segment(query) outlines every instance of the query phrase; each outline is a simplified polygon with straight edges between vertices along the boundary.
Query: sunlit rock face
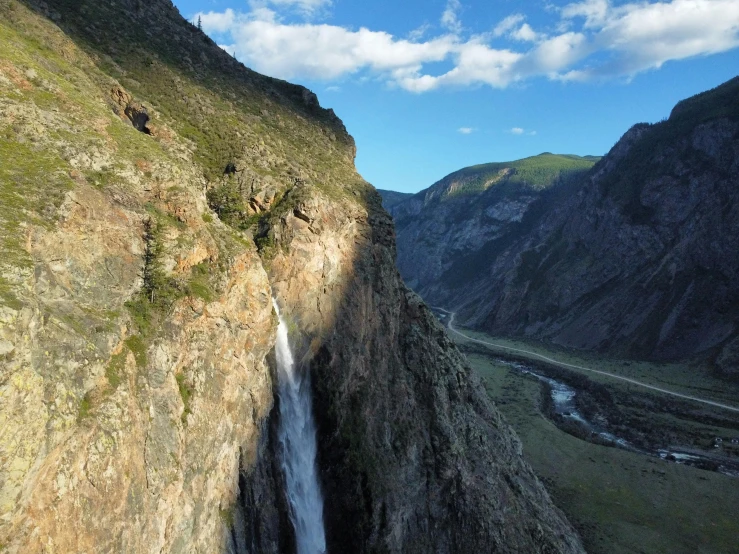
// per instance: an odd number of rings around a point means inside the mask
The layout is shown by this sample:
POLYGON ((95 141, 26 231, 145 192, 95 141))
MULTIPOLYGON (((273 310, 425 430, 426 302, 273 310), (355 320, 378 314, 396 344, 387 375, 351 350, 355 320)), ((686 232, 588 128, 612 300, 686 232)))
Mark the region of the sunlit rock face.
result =
POLYGON ((355 173, 354 143, 332 111, 322 109, 308 90, 249 72, 183 19, 168 1, 44 2, 1 0, 3 51, 0 57, 1 188, 0 343, 0 545, 9 553, 74 552, 294 552, 298 539, 289 515, 284 473, 280 468, 275 396, 277 319, 270 300, 274 295, 282 308, 297 371, 310 372, 327 548, 333 552, 451 552, 472 551, 581 552, 580 541, 522 459, 518 441, 490 403, 474 375, 420 299, 406 288, 395 269, 395 232, 376 192, 355 173))
POLYGON ((420 299, 404 285, 395 266, 394 229, 377 193, 368 189, 360 202, 327 198, 318 189, 307 187, 295 192, 301 218, 292 206, 276 212, 270 234, 281 247, 269 264, 270 279, 284 306, 297 360, 311 373, 318 430, 318 457, 326 508, 324 514, 328 551, 363 552, 453 552, 497 549, 502 552, 581 552, 579 540, 521 458, 520 443, 492 405, 479 382, 436 319, 420 299))

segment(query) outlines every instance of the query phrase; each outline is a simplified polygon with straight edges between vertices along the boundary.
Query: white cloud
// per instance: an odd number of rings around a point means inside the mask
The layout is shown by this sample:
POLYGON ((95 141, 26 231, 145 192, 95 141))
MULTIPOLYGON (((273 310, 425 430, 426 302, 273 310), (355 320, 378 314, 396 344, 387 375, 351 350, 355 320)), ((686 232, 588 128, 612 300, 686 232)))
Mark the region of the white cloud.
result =
POLYGON ((548 73, 560 71, 569 67, 574 63, 582 59, 591 52, 585 35, 573 32, 568 32, 563 34, 547 39, 535 47, 528 55, 528 62, 535 68, 542 72, 548 73))
POLYGON ((463 37, 458 13, 462 6, 459 0, 448 0, 441 20, 448 31, 429 37, 429 26, 420 27, 405 39, 380 31, 363 28, 356 30, 334 25, 310 23, 286 23, 274 9, 281 7, 315 10, 329 6, 328 0, 254 0, 251 11, 244 13, 232 11, 200 13, 205 32, 218 33, 229 52, 235 51, 238 59, 258 71, 282 78, 308 78, 330 80, 352 75, 359 79, 377 79, 412 92, 421 93, 444 87, 463 87, 485 85, 500 88, 536 77, 565 81, 585 81, 596 78, 633 75, 660 66, 668 61, 725 51, 739 46, 739 0, 678 0, 612 5, 608 0, 587 0, 570 4, 558 10, 559 22, 551 27, 549 35, 535 31, 525 20, 524 14, 513 14, 501 21, 490 34, 463 37), (450 66, 439 72, 431 71, 431 64, 442 62, 450 66))
POLYGON ((468 127, 460 127, 457 131, 461 134, 468 135, 474 132, 475 130, 474 128, 468 127))
POLYGON ((462 29, 462 25, 459 19, 458 14, 462 7, 460 0, 447 0, 446 8, 442 15, 441 20, 442 26, 451 32, 457 34, 461 33, 462 29))
POLYGON ((236 20, 236 13, 230 8, 221 13, 217 12, 197 13, 194 19, 196 21, 201 20, 202 29, 207 33, 224 33, 230 30, 233 26, 236 20))
POLYGON ((503 36, 511 31, 525 20, 525 16, 521 14, 514 14, 509 16, 504 19, 494 28, 493 33, 494 36, 497 37, 503 36))
POLYGON ((525 133, 524 129, 519 127, 512 127, 509 132, 512 134, 519 135, 521 135, 525 133))
POLYGON ((409 41, 415 42, 420 41, 432 28, 430 24, 426 23, 413 30, 409 33, 407 37, 409 41))
POLYGON ((294 10, 309 16, 329 7, 333 4, 333 0, 249 0, 249 4, 253 9, 257 8, 266 7, 272 5, 276 8, 285 8, 294 10))
POLYGON ((517 40, 527 42, 534 42, 540 39, 540 35, 534 31, 530 25, 525 22, 520 28, 510 33, 510 37, 517 40))
POLYGON ((721 52, 739 46, 739 3, 735 0, 674 0, 670 3, 630 4, 616 8, 611 8, 608 19, 597 36, 597 42, 605 48, 620 53, 620 59, 614 69, 623 73, 632 74, 646 69, 657 68, 667 61, 721 52))
POLYGON ((570 4, 562 8, 561 12, 563 19, 570 19, 580 17, 585 19, 584 28, 595 28, 601 26, 606 22, 608 13, 610 9, 609 0, 586 0, 582 2, 570 4))
POLYGON ((259 71, 281 78, 307 77, 322 79, 331 79, 366 69, 382 73, 401 69, 420 68, 425 63, 444 60, 448 55, 454 42, 451 36, 442 36, 422 43, 395 38, 387 33, 364 28, 354 31, 341 27, 323 24, 310 24, 290 25, 279 22, 273 17, 257 17, 245 16, 233 26, 230 32, 237 46, 237 54, 248 65, 259 71))
POLYGON ((341 92, 341 87, 337 86, 330 86, 325 89, 328 92, 341 92))

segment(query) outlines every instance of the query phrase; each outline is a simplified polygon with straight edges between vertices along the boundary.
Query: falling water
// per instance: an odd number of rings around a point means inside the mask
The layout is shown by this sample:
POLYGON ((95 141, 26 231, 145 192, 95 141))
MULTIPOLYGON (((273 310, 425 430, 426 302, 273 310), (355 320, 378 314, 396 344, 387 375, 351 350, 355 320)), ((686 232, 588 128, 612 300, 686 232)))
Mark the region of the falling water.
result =
POLYGON ((310 382, 308 372, 296 372, 293 358, 288 339, 288 329, 273 298, 273 304, 279 318, 276 347, 280 420, 278 435, 282 453, 281 463, 285 478, 286 490, 290 511, 290 518, 295 530, 297 549, 297 554, 322 554, 326 551, 323 517, 323 501, 317 478, 316 461, 316 430, 312 412, 310 382))

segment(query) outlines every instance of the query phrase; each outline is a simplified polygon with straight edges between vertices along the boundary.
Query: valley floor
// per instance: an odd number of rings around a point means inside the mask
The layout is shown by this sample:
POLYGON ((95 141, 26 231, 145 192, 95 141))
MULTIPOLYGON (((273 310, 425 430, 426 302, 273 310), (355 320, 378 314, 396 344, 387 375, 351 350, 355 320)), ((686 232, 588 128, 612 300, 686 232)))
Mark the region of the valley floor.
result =
MULTIPOLYGON (((542 384, 536 378, 522 374, 500 358, 509 357, 502 349, 485 346, 455 336, 473 366, 481 376, 489 393, 523 442, 525 456, 549 490, 555 501, 581 533, 586 549, 592 553, 726 553, 739 552, 739 479, 714 472, 669 462, 659 458, 586 441, 565 432, 544 415, 542 384)), ((739 417, 736 412, 664 395, 603 375, 590 373, 587 377, 614 402, 606 416, 615 420, 642 446, 666 442, 735 460, 739 452, 730 442, 714 450, 715 437, 739 437, 739 417)), ((475 339, 525 350, 573 365, 592 367, 677 392, 731 405, 739 390, 739 386, 696 372, 696 368, 676 364, 666 365, 600 359, 516 341, 508 341, 463 329, 464 334, 475 339)), ((570 368, 569 380, 582 379, 582 373, 570 368)), ((551 370, 564 375, 565 370, 550 366, 551 370)))

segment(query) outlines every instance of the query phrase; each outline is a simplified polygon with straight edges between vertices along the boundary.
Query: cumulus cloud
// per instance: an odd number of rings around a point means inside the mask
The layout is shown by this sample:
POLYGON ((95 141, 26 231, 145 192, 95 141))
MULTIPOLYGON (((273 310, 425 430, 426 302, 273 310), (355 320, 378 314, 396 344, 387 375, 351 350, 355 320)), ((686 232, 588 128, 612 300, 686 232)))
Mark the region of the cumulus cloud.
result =
POLYGON ((739 46, 739 2, 735 0, 675 0, 614 5, 607 0, 585 0, 569 4, 557 10, 557 18, 547 34, 531 27, 523 14, 512 14, 497 24, 490 33, 465 37, 459 15, 462 6, 459 0, 449 0, 440 19, 445 31, 430 37, 431 27, 423 26, 402 39, 380 30, 356 29, 307 21, 292 23, 283 20, 278 8, 299 9, 309 14, 331 5, 331 0, 252 0, 250 12, 231 11, 200 13, 204 31, 219 35, 228 50, 250 67, 276 77, 332 80, 349 75, 377 79, 412 92, 421 93, 444 87, 463 87, 484 85, 500 88, 536 77, 565 81, 579 81, 620 76, 632 76, 640 72, 656 68, 669 61, 722 52, 739 46), (448 66, 441 71, 432 71, 432 65, 440 62, 448 66))
POLYGON ((451 36, 443 36, 423 42, 397 39, 388 33, 364 28, 355 31, 327 24, 286 24, 277 20, 274 13, 263 14, 256 18, 251 14, 240 18, 230 29, 240 59, 258 71, 282 78, 308 77, 328 80, 367 69, 380 73, 391 74, 395 71, 417 71, 426 63, 443 60, 447 57, 454 43, 451 36))
POLYGON ((460 127, 457 131, 461 134, 468 135, 474 132, 475 130, 474 128, 468 127, 460 127))
POLYGON ((504 19, 494 28, 493 33, 494 36, 497 37, 503 36, 511 31, 525 20, 525 16, 522 14, 512 14, 504 19))
POLYGON ((670 3, 638 4, 629 4, 615 8, 610 8, 595 40, 597 47, 619 53, 618 59, 610 71, 628 74, 633 74, 647 69, 658 68, 667 61, 722 52, 739 46, 739 3, 735 0, 674 0, 670 3))
POLYGON ((200 13, 196 15, 195 20, 201 21, 202 29, 207 33, 227 33, 235 24, 237 17, 235 11, 229 8, 223 12, 216 12, 200 13))
POLYGON ((441 25, 451 32, 457 34, 461 33, 462 29, 462 25, 459 19, 458 14, 462 7, 459 0, 447 0, 446 8, 442 15, 441 20, 441 25))
POLYGON ((515 39, 520 41, 531 42, 537 41, 540 37, 539 33, 535 32, 531 26, 527 23, 525 23, 516 30, 511 32, 509 36, 515 39))

